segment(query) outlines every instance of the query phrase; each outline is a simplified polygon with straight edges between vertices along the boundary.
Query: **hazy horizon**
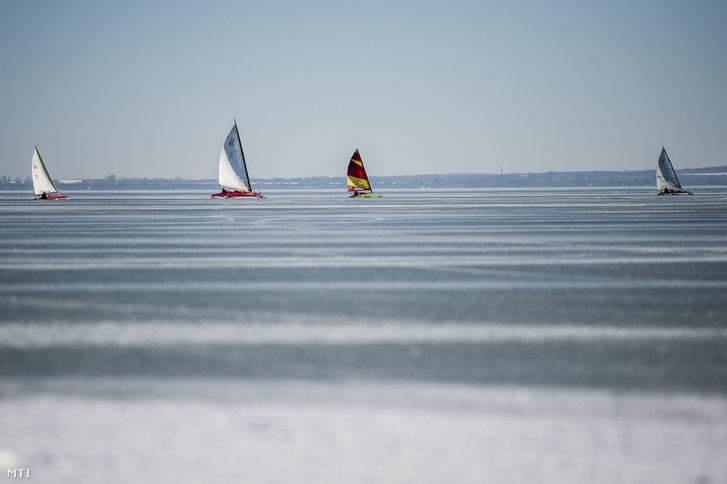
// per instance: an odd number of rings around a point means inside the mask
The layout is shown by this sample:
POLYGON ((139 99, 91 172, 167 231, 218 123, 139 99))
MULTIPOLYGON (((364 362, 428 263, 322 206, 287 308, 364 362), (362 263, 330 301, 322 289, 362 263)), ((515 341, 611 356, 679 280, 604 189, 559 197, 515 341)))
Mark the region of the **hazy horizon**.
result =
POLYGON ((216 177, 218 156, 226 135, 236 118, 253 179, 343 175, 352 152, 358 148, 371 176, 408 175, 414 173, 499 173, 655 169, 661 147, 665 145, 676 169, 726 165, 720 144, 727 127, 727 30, 727 4, 718 1, 587 4, 567 2, 545 5, 530 0, 505 3, 411 1, 341 4, 324 0, 303 4, 283 0, 263 3, 133 1, 115 4, 34 2, 0 4, 0 59, 3 65, 0 122, 0 174, 26 179, 34 146, 39 149, 54 179, 121 177, 207 179, 216 177))
MULTIPOLYGON (((591 173, 596 172, 605 174, 612 173, 638 173, 655 171, 655 169, 643 169, 639 170, 582 170, 529 172, 478 173, 474 172, 450 173, 415 173, 395 175, 370 175, 371 179, 381 178, 418 177, 432 176, 437 177, 456 177, 468 175, 479 176, 493 176, 502 175, 506 176, 521 175, 571 174, 580 173, 591 173)), ((53 178, 54 182, 86 180, 107 180, 111 178, 121 180, 152 180, 156 179, 163 180, 204 181, 212 181, 217 182, 217 176, 211 176, 194 178, 176 177, 121 176, 113 173, 102 177, 53 178)), ((279 176, 269 177, 258 177, 252 181, 274 180, 278 179, 282 180, 308 178, 325 178, 340 179, 345 185, 345 175, 330 175, 310 174, 312 175, 284 177, 279 176)), ((727 165, 714 165, 716 166, 695 167, 679 171, 719 169, 727 168, 727 165)), ((31 179, 31 175, 12 177, 4 173, 0 173, 0 177, 5 176, 10 180, 19 179, 24 182, 31 179)), ((712 173, 717 176, 724 173, 712 173)))

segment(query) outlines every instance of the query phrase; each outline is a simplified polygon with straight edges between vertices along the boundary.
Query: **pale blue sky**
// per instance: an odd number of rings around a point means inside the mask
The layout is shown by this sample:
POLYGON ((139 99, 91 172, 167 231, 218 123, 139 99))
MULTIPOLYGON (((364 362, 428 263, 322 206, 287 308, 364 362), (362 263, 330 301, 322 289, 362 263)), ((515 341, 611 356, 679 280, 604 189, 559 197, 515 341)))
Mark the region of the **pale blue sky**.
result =
POLYGON ((654 169, 663 144, 677 169, 726 164, 723 140, 727 134, 727 4, 723 1, 422 1, 370 0, 359 2, 265 0, 257 2, 223 1, 0 1, 0 174, 27 178, 34 144, 38 146, 54 178, 151 177, 216 178, 219 152, 233 121, 237 118, 252 178, 343 175, 353 150, 359 148, 370 175, 477 172, 482 173, 541 171, 654 169))

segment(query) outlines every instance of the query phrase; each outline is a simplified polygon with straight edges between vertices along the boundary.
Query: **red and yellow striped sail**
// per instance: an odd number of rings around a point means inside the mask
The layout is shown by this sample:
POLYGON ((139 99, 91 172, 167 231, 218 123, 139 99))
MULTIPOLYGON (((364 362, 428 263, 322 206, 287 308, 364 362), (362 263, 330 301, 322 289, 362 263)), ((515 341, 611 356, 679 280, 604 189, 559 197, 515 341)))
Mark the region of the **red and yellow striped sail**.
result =
POLYGON ((371 190, 367 175, 366 173, 358 150, 356 150, 353 155, 348 166, 347 179, 348 191, 353 191, 357 188, 365 190, 371 190))

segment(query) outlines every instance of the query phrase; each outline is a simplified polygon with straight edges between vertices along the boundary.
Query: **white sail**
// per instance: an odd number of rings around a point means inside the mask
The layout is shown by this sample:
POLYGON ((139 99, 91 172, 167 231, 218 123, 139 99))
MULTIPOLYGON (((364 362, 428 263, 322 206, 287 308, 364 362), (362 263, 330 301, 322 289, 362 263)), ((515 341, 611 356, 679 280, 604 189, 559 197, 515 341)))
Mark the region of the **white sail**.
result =
POLYGON ((245 165, 241 144, 239 140, 236 126, 233 126, 226 140, 221 152, 219 163, 219 173, 218 182, 220 186, 244 192, 250 191, 249 186, 249 179, 246 183, 247 177, 245 165))
POLYGON ((657 189, 662 192, 665 189, 680 189, 682 188, 668 156, 664 148, 663 147, 658 162, 656 177, 657 189))
POLYGON ((37 197, 45 193, 49 194, 58 192, 46 168, 37 148, 36 146, 34 152, 32 159, 32 179, 34 188, 34 192, 37 197))

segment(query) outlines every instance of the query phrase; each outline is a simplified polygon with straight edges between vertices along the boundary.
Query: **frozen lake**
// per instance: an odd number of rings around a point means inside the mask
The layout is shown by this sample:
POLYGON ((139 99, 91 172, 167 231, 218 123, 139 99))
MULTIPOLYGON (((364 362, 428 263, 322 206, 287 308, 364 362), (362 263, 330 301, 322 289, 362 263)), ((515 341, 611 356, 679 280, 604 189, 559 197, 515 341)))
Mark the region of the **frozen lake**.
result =
POLYGON ((0 192, 0 468, 30 468, 35 482, 395 482, 714 483, 727 481, 727 189, 701 188, 692 196, 656 196, 653 189, 389 191, 381 199, 353 200, 338 191, 270 191, 263 200, 211 200, 208 193, 71 192, 71 201, 33 201, 29 194, 0 192))

